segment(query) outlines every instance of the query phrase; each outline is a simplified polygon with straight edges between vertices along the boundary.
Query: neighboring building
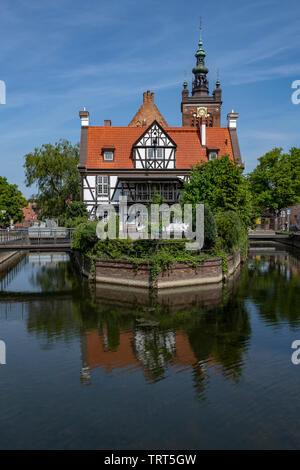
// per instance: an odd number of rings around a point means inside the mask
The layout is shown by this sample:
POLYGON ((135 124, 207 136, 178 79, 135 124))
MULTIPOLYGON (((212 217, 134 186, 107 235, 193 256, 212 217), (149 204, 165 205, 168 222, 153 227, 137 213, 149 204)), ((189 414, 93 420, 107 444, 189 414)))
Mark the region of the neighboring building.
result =
POLYGON ((289 227, 292 227, 293 229, 298 228, 296 229, 300 230, 300 204, 296 204, 294 205, 289 207, 285 210, 290 210, 289 221, 289 227))
POLYGON ((150 202, 157 191, 167 204, 175 203, 179 200, 180 190, 183 186, 183 181, 188 179, 193 164, 206 162, 214 158, 218 158, 228 153, 233 162, 242 167, 242 163, 236 129, 238 114, 233 111, 227 115, 228 127, 221 127, 222 90, 218 79, 216 83, 216 88, 210 97, 207 76, 208 70, 205 64, 205 53, 202 48, 202 39, 196 54, 197 63, 193 70, 194 78, 191 97, 188 92, 186 80, 183 86, 181 107, 182 115, 182 127, 169 127, 154 102, 154 94, 148 91, 143 94, 143 103, 127 127, 112 126, 111 120, 104 120, 104 126, 90 126, 89 121, 89 112, 85 109, 79 113, 81 121, 81 141, 79 170, 82 178, 82 199, 86 203, 91 217, 95 217, 99 206, 103 204, 112 204, 118 209, 120 195, 127 196, 128 204, 150 202))
POLYGON ((16 228, 21 227, 28 227, 33 224, 33 223, 38 221, 38 217, 35 211, 36 207, 36 206, 35 202, 29 202, 27 206, 21 209, 24 215, 24 218, 22 222, 14 225, 16 228))
POLYGON ((267 230, 287 230, 288 226, 292 231, 300 231, 300 204, 296 204, 288 207, 280 211, 276 211, 276 214, 268 208, 264 208, 262 212, 262 216, 257 219, 257 228, 267 230), (287 212, 290 211, 290 214, 287 212))

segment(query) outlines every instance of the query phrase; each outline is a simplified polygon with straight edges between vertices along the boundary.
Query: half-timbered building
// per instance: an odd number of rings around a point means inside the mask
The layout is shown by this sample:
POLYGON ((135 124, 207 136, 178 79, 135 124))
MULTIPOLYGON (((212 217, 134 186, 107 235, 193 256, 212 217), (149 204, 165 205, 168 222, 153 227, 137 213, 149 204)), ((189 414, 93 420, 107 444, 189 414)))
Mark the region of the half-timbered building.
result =
POLYGON ((202 48, 202 39, 196 54, 197 63, 193 71, 194 77, 191 97, 188 92, 186 80, 183 85, 181 108, 182 116, 182 127, 170 127, 154 103, 154 94, 148 91, 143 94, 143 103, 127 127, 112 126, 111 120, 105 120, 103 126, 90 126, 89 121, 89 112, 85 109, 79 113, 81 121, 81 137, 80 160, 78 167, 82 181, 82 199, 86 204, 91 217, 96 217, 98 207, 102 204, 112 204, 118 210, 120 196, 127 196, 128 204, 151 202, 155 193, 159 193, 165 203, 172 204, 178 202, 183 185, 183 181, 188 179, 192 166, 228 154, 235 164, 242 166, 241 158, 236 129, 238 114, 233 111, 227 115, 227 127, 220 127, 221 119, 222 91, 218 79, 216 83, 216 88, 210 97, 207 78, 208 70, 204 63, 205 53, 202 48))

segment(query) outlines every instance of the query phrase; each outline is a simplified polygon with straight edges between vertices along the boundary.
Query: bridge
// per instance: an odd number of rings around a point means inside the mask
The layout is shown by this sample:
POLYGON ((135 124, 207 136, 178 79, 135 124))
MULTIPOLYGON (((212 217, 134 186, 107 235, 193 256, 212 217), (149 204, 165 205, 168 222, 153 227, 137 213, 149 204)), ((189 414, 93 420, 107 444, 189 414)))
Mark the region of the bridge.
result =
POLYGON ((280 233, 276 233, 275 231, 271 230, 250 230, 248 234, 248 239, 251 241, 279 241, 277 242, 283 241, 289 239, 289 235, 288 234, 280 233))
POLYGON ((65 251, 69 251, 71 247, 71 244, 73 229, 63 228, 38 228, 33 227, 28 229, 10 230, 11 231, 1 230, 0 233, 0 251, 65 251))

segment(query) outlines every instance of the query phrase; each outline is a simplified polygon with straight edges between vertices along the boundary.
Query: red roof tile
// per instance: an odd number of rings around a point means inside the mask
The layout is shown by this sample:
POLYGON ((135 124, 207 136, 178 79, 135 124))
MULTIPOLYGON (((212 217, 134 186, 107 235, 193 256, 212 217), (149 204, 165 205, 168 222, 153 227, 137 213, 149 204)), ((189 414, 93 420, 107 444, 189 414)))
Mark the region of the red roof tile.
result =
MULTIPOLYGON (((132 147, 135 142, 145 131, 147 127, 117 127, 89 126, 88 131, 87 156, 86 165, 86 169, 129 169, 134 168, 132 152, 132 147), (102 151, 103 147, 114 147, 114 162, 103 162, 102 151)), ((176 157, 176 169, 187 169, 199 162, 203 162, 207 161, 207 155, 206 148, 202 147, 198 129, 185 127, 169 127, 165 130, 169 137, 177 144, 176 157)), ((230 135, 228 128, 213 128, 207 127, 207 148, 219 148, 219 157, 227 152, 234 161, 230 135)))

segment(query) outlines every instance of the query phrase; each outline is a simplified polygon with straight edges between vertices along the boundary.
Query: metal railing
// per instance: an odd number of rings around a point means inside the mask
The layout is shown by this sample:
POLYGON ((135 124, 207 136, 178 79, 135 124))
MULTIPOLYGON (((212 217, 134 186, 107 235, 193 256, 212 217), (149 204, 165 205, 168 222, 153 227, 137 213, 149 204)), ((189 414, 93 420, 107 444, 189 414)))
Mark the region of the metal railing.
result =
POLYGON ((74 229, 66 228, 62 227, 54 228, 49 228, 32 227, 23 229, 4 230, 0 230, 0 245, 4 246, 25 245, 35 246, 38 245, 55 245, 70 244, 72 240, 72 236, 74 229))

